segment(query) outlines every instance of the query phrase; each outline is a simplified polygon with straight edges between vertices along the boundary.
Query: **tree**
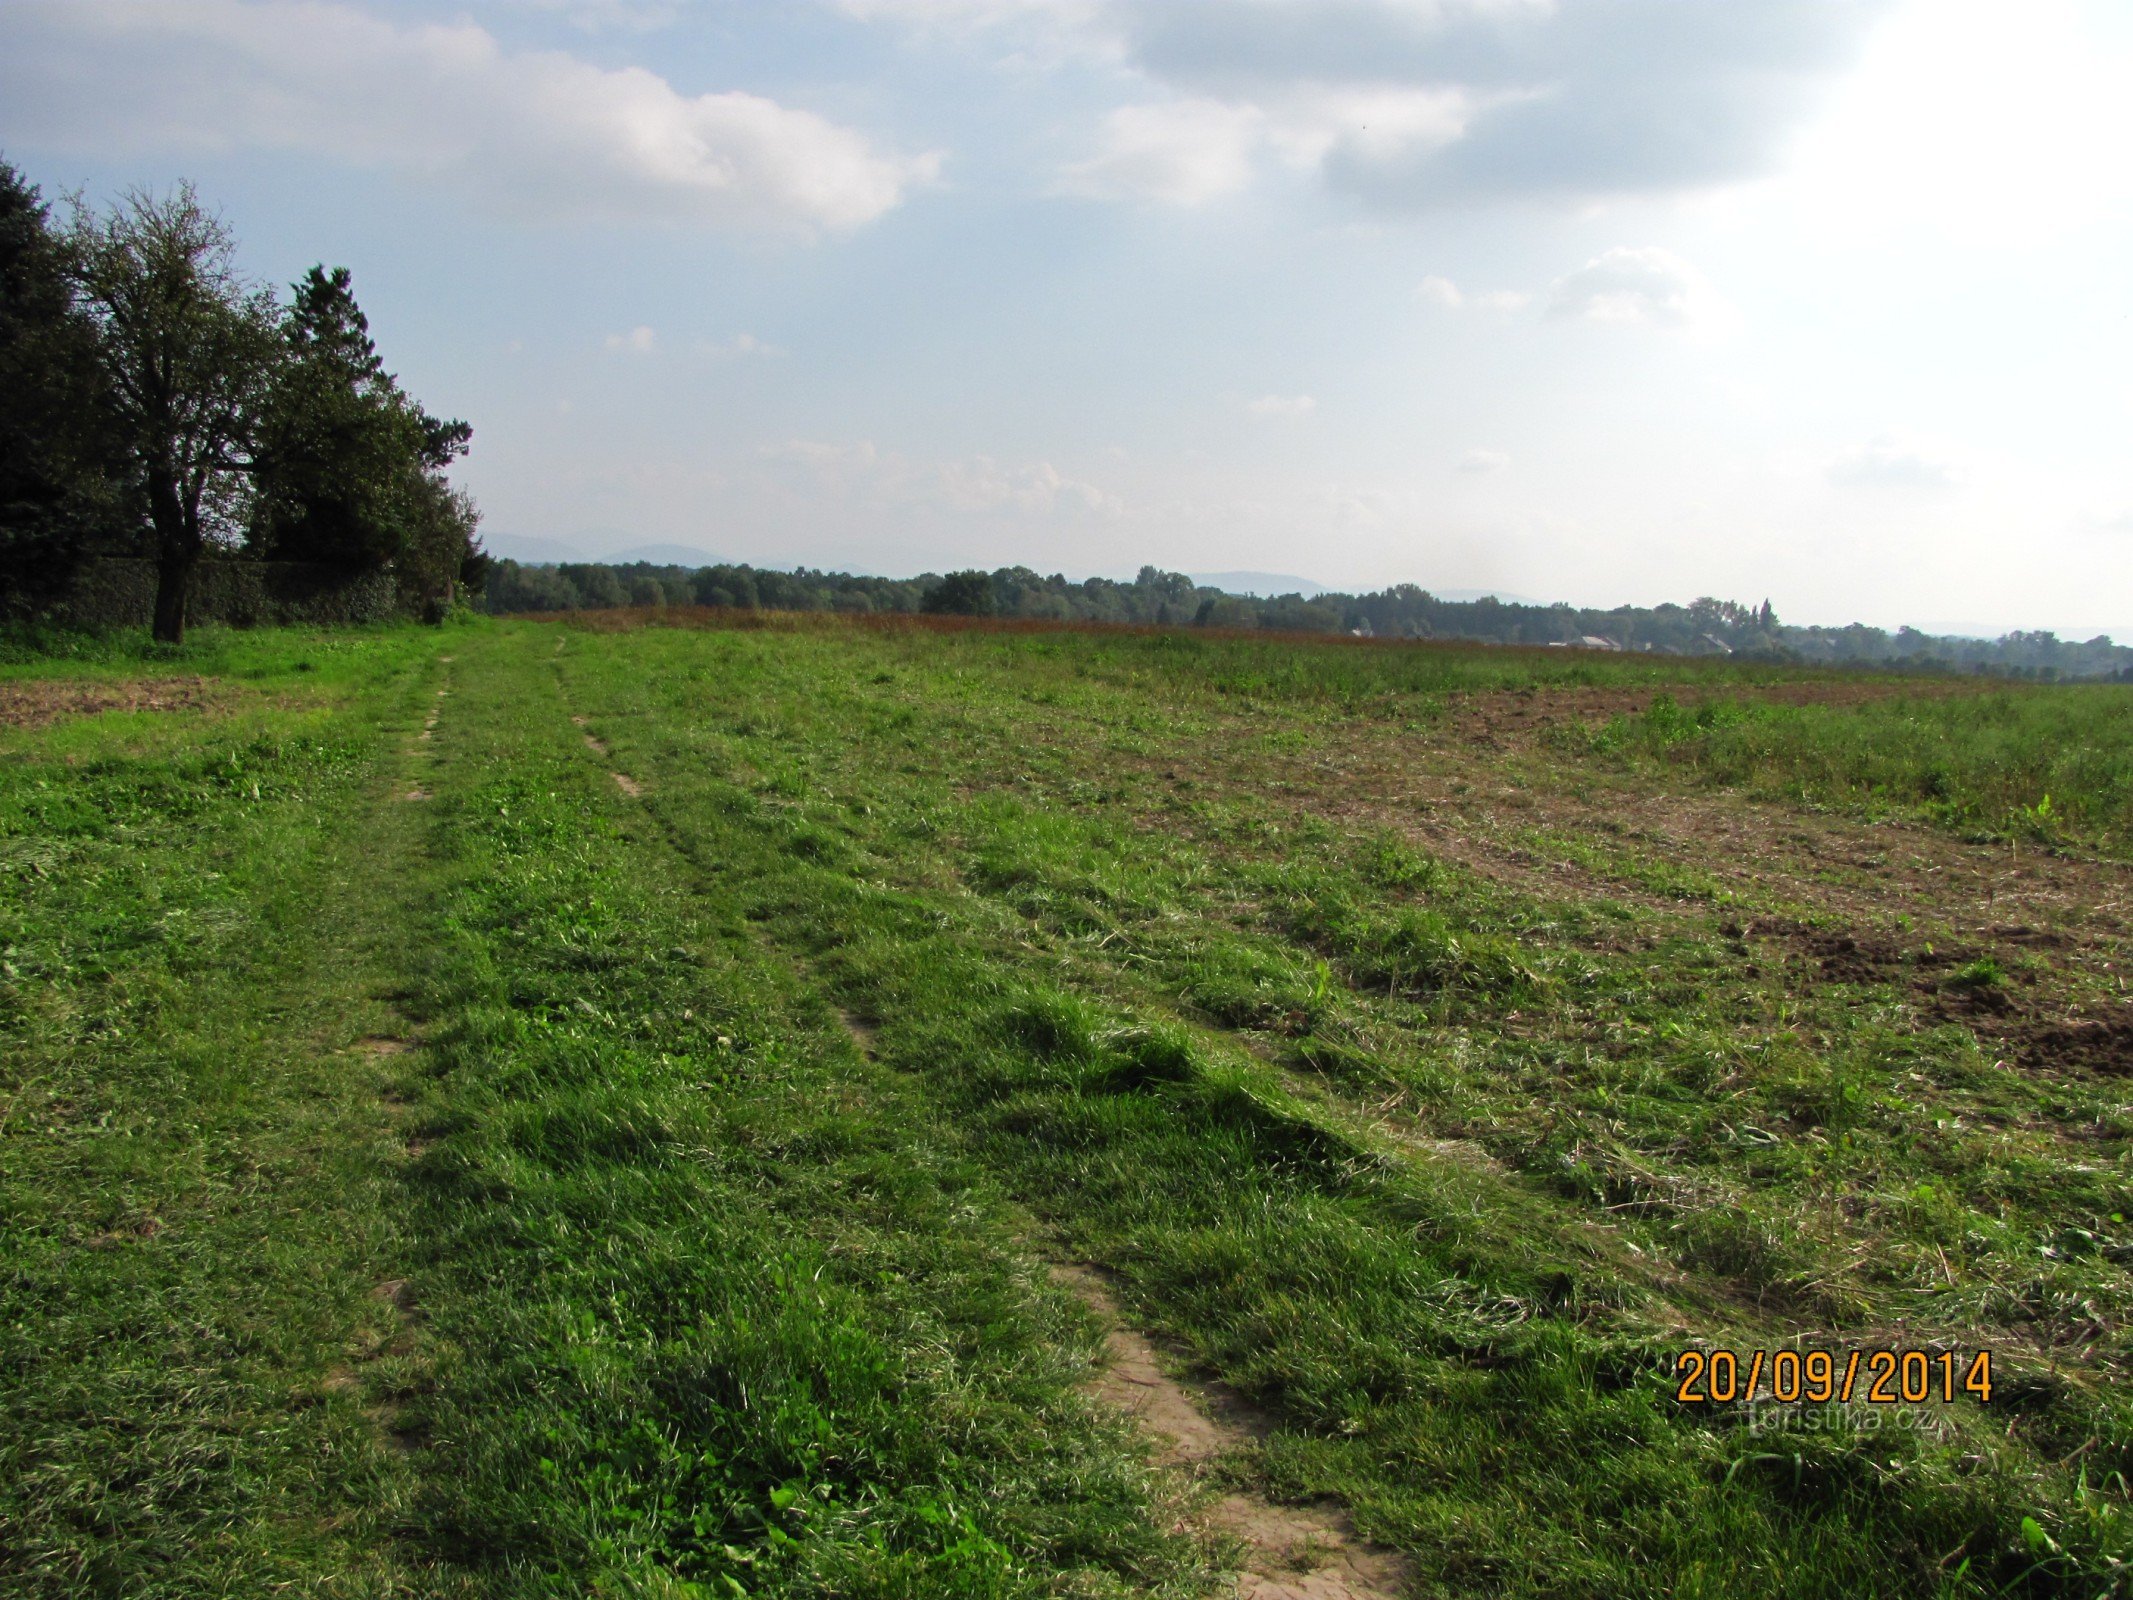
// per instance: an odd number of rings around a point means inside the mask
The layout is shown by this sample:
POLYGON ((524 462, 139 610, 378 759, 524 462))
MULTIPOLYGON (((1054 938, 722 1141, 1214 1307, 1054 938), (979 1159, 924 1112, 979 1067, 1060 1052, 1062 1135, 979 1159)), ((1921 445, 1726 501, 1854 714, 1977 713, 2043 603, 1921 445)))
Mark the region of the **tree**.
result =
POLYGON ((234 266, 234 238, 221 219, 204 208, 188 184, 165 197, 132 190, 106 214, 93 214, 77 200, 67 235, 72 276, 81 304, 94 324, 118 439, 145 500, 158 566, 153 636, 161 642, 182 641, 190 579, 206 547, 234 540, 241 526, 245 493, 278 349, 272 295, 242 279, 234 266))
POLYGON ((922 601, 922 610, 929 613, 960 615, 990 615, 996 607, 991 575, 979 570, 967 570, 948 574, 927 588, 922 601))
POLYGON ((111 437, 94 327, 77 305, 67 271, 66 250, 37 191, 12 167, 0 161, 0 610, 32 611, 62 591, 78 562, 102 536, 125 524, 125 485, 111 437))
POLYGON ((278 364, 260 433, 255 466, 257 490, 248 538, 253 548, 268 558, 313 561, 360 570, 383 567, 394 561, 408 541, 415 512, 411 481, 420 470, 424 439, 415 409, 404 403, 375 353, 365 317, 353 298, 348 270, 314 267, 296 288, 281 330, 287 357, 278 364))
POLYGON ((394 568, 405 606, 440 613, 461 583, 478 588, 489 563, 473 537, 478 518, 470 500, 445 484, 444 470, 469 447, 469 425, 430 416, 405 393, 380 361, 346 269, 315 266, 295 288, 281 333, 287 354, 277 373, 258 456, 259 489, 250 540, 266 555, 366 570, 394 568))
POLYGON ((440 621, 453 604, 461 588, 476 592, 484 586, 493 562, 475 538, 480 514, 468 494, 451 486, 438 472, 416 473, 410 484, 413 508, 408 539, 395 563, 401 606, 431 622, 440 621))

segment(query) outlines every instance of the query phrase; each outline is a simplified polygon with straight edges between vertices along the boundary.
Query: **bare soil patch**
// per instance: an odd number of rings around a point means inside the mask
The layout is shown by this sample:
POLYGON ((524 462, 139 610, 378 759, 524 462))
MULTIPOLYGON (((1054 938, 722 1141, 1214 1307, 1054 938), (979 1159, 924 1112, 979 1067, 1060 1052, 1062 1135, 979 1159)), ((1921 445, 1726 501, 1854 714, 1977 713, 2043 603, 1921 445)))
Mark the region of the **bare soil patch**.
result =
POLYGON ((162 712, 210 709, 226 700, 228 690, 210 680, 194 676, 109 682, 59 681, 51 680, 0 684, 0 727, 37 728, 71 718, 117 710, 162 712))
POLYGON ((1694 907, 1639 876, 1639 866, 1661 866, 1679 878, 1693 874, 1731 896, 1747 918, 1795 908, 1851 924, 1840 932, 1817 928, 1811 954, 1833 980, 1872 981, 1910 950, 1910 961, 1965 960, 1997 950, 2028 954, 2049 965, 2078 964, 2133 939, 2133 864, 2028 846, 1975 842, 1917 823, 1814 813, 1731 794, 1680 794, 1651 785, 1532 767, 1477 768, 1462 752, 1410 747, 1292 765, 1283 774, 1288 800, 1301 811, 1405 833, 1444 858, 1519 891, 1556 898, 1606 898, 1680 912, 1694 907), (1530 843, 1537 834, 1556 835, 1579 849, 1542 854, 1530 843), (1510 787, 1490 782, 1499 775, 1520 780, 1510 787))
MULTIPOLYGON (((1345 1509, 1332 1502, 1283 1507, 1246 1492, 1222 1496, 1206 1513, 1210 1526, 1242 1544, 1245 1559, 1234 1590, 1241 1600, 1393 1600, 1404 1588, 1409 1563, 1399 1553, 1360 1539, 1345 1509)), ((1121 1320, 1117 1302, 1099 1273, 1085 1266, 1055 1264, 1050 1268, 1054 1280, 1073 1291, 1105 1324, 1106 1364, 1091 1386, 1099 1402, 1127 1414, 1151 1437, 1159 1464, 1189 1473, 1265 1435, 1270 1421, 1224 1385, 1184 1383, 1172 1376, 1158 1348, 1121 1320)))
MULTIPOLYGON (((1639 932, 1616 935, 1607 924, 1578 935, 1592 946, 1635 945, 1657 929, 1711 927, 1732 939, 1751 976, 1772 953, 1791 982, 1892 986, 1907 992, 1922 1024, 1962 1024, 1995 1054, 2038 1070, 2127 1073, 2115 976, 2133 962, 2133 864, 2039 845, 1973 840, 1915 821, 1814 811, 1725 791, 1681 793, 1650 774, 1605 773, 1488 735, 1464 738, 1458 714, 1451 723, 1400 734, 1331 732, 1300 752, 1272 753, 1258 730, 1240 722, 1148 763, 1151 778, 1191 768, 1197 789, 1251 791, 1290 816, 1328 820, 1355 834, 1384 830, 1509 891, 1546 903, 1610 902, 1640 909, 1639 932), (1967 981, 1962 967, 1989 955, 2001 971, 1996 981, 1967 981)), ((1458 702, 1486 726, 1492 716, 1522 727, 1559 716, 1599 716, 1648 704, 1653 691, 1612 688, 1492 693, 1458 702)), ((1733 687, 1725 692, 1787 701, 1841 703, 1897 694, 1974 692, 1971 685, 1850 680, 1733 687)), ((1177 827, 1174 807, 1153 812, 1151 826, 1177 827)))
POLYGON ((2104 1076, 2133 1076, 2133 1018, 2110 1019, 2036 1025, 2013 1036, 2017 1059, 2025 1066, 2044 1070, 2084 1071, 2104 1076))
POLYGON ((878 1030, 849 1009, 839 1008, 837 1015, 845 1031, 863 1056, 872 1059, 878 1055, 878 1030))

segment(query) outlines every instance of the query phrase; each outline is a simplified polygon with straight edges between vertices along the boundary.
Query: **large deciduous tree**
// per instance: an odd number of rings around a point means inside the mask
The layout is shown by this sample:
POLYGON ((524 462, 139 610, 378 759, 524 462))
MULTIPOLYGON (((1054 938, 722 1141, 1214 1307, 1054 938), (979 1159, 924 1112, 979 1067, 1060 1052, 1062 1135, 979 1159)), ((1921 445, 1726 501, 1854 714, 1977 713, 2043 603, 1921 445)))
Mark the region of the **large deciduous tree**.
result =
POLYGON ((234 264, 234 238, 222 220, 202 206, 189 184, 164 197, 133 190, 102 215, 76 204, 67 239, 78 300, 95 326, 117 434, 144 498, 158 563, 153 636, 169 643, 183 640, 189 584, 203 552, 212 544, 229 543, 241 532, 246 489, 280 350, 272 295, 241 278, 234 264))

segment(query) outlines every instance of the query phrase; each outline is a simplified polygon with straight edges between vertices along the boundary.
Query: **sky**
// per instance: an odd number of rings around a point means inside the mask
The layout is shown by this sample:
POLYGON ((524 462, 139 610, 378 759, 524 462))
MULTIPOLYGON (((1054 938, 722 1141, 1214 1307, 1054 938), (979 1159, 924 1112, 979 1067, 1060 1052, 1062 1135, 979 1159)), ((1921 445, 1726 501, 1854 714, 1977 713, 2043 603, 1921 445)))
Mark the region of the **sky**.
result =
POLYGON ((285 286, 315 261, 348 266, 386 363, 430 410, 474 423, 474 451, 460 472, 499 547, 537 539, 590 556, 663 543, 731 560, 894 574, 1019 564, 1070 575, 1267 570, 1352 590, 1405 582, 1602 604, 1768 597, 1786 621, 2133 637, 2133 10, 2116 0, 498 0, 455 7, 376 0, 6 0, 0 7, 0 152, 53 197, 194 182, 239 234, 246 271, 285 286))

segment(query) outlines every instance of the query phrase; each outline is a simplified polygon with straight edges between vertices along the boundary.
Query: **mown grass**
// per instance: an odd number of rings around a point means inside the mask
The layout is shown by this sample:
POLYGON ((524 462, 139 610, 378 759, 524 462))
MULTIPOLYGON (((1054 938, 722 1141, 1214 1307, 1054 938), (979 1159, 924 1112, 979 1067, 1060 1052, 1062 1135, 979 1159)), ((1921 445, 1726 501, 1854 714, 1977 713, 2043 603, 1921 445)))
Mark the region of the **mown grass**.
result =
POLYGON ((347 1592, 387 1592, 393 1564, 376 1550, 411 1486, 357 1403, 326 1381, 344 1353, 388 1336, 370 1289, 393 1251, 389 1147, 376 1070, 344 1047, 382 1024, 366 924, 395 917, 394 885, 363 872, 348 837, 377 781, 386 731, 403 721, 427 648, 408 636, 349 645, 297 635, 218 640, 193 657, 265 686, 304 684, 303 702, 157 717, 123 713, 6 737, 0 780, 0 1227, 7 1246, 0 1282, 0 1587, 24 1595, 253 1593, 340 1571, 347 1592), (312 656, 333 665, 298 674, 312 656))
MULTIPOLYGON (((1073 1241, 1124 1270, 1144 1314, 1296 1422, 1296 1458, 1342 1456, 1326 1476, 1269 1479, 1278 1491, 1343 1493, 1447 1583, 1522 1592, 1659 1592, 1750 1581, 1760 1593, 1931 1592, 1944 1583, 2059 1583, 2075 1558, 2107 1585, 2123 1556, 2124 1524, 2084 1486, 2123 1473, 2126 1420, 2110 1384, 2125 1360, 2118 1236, 2128 1196, 2122 1166, 2069 1159, 2063 1131, 2088 1126, 2121 1149, 2129 1114, 2113 1084, 2038 1077, 1990 1060, 1961 1026, 1915 1028, 1898 994, 1747 972, 1736 922, 1756 909, 1727 897, 1690 926, 1614 904, 1536 903, 1378 834, 1206 781, 1192 750, 1222 719, 1160 680, 1085 697, 1003 650, 989 670, 851 643, 644 635, 618 646, 598 724, 656 785, 663 814, 778 892, 773 923, 883 1023, 889 1053, 961 1100, 987 1154, 1073 1241), (1756 1441, 1658 1407, 1629 1428, 1596 1373, 1649 1402, 1670 1340, 1896 1340, 1899 1334, 1999 1348, 2031 1453, 1984 1445, 1985 1420, 1956 1410, 1888 1457, 1880 1439, 1756 1441), (1424 1140, 1467 1139, 1512 1170, 1482 1204, 1514 1227, 1464 1255, 1407 1255, 1404 1274, 1509 1310, 1519 1335, 1448 1334, 1403 1293, 1372 1294, 1365 1222, 1369 1149, 1324 1150, 1308 1093, 1341 1110, 1398 1105, 1424 1140), (1562 1401, 1555 1437, 1635 1438, 1634 1470, 1661 1474, 1668 1511, 1611 1545, 1625 1511, 1602 1447, 1553 1480, 1521 1453, 1512 1492, 1479 1460, 1413 1475, 1413 1463, 1461 1458, 1421 1439, 1406 1404, 1478 1364, 1500 1391, 1422 1413, 1497 1439, 1520 1436, 1529 1383, 1562 1401), (1099 1001, 1104 1023, 1065 1051, 1018 1067, 1016 1005, 1051 1003, 1099 1001), (1191 1048, 1119 1046, 1167 1020, 1219 1025, 1191 1048), (2066 1551, 2041 1566, 2020 1519, 2035 1510, 2066 1551), (1282 1129, 1237 1143, 1239 1094, 1282 1129), (1743 1489, 1774 1460, 1786 1481, 1759 1503, 1743 1489), (1326 1403, 1329 1370, 1349 1373, 1350 1410, 1326 1403), (1717 1480, 1734 1499, 1698 1506, 1693 1485, 1717 1480), (1592 1224, 1621 1241, 1593 1265, 1592 1224), (2080 1377, 2054 1369, 2084 1342, 2080 1377)), ((1365 731, 1351 706, 1307 698, 1246 713, 1252 744, 1335 748, 1365 731)))
POLYGON ((931 1131, 933 1111, 865 1060, 835 1017, 757 937, 733 901, 588 763, 548 668, 547 638, 520 634, 467 664, 454 713, 470 724, 436 777, 447 939, 426 989, 438 1020, 422 1118, 435 1137, 412 1176, 424 1251, 416 1282, 445 1359, 419 1412, 431 1468, 420 1543, 487 1593, 990 1595, 1153 1593, 1196 1589, 1198 1553, 1151 1518, 1146 1470, 1116 1420, 1093 1416, 1076 1389, 1091 1352, 1082 1316, 1033 1272, 987 1173, 931 1131))
MULTIPOLYGON (((64 720, 0 746, 0 847, 7 855, 6 1345, 0 1573, 27 1593, 1031 1595, 1201 1593, 1218 1582, 1210 1548, 1129 1431, 1082 1399, 1094 1330, 1043 1270, 1055 1258, 1103 1266, 1135 1320, 1267 1409, 1274 1428, 1220 1474, 1274 1500, 1335 1499, 1412 1560, 1417 1592, 1504 1595, 2106 1594, 2124 1588, 2132 1113, 2118 1079, 2011 1058, 1993 1031, 2014 1006, 2115 1004, 2110 948, 1963 945, 1932 903, 1868 931, 1848 894, 1821 904, 1543 806, 1511 830, 1532 866, 1494 875, 1429 845, 1477 808, 1722 781, 1781 796, 1811 759, 1859 770, 1880 717, 1941 715, 1954 793, 1989 809, 1995 773, 2057 718, 2112 762, 2128 731, 2068 689, 2008 694, 2011 733, 1965 699, 1770 708, 1764 667, 1292 641, 790 622, 614 632, 515 623, 360 635, 201 636, 210 709, 64 720), (1678 1407, 1667 1374, 1679 1347, 1801 1344, 1993 1347, 2002 1389, 1890 1428, 1752 1431, 1740 1410, 1678 1407), (1749 713, 1667 711, 1509 751, 1462 735, 1462 692, 1666 686, 1749 713), (1751 770, 1687 751, 1768 712, 1803 742, 1751 770), (342 1048, 374 1032, 418 1046, 394 1057, 342 1048)), ((1817 776, 1793 803, 1925 805, 1817 776)), ((2086 787, 2085 840, 2122 826, 2086 787)), ((61 673, 167 672, 114 656, 61 673)))

